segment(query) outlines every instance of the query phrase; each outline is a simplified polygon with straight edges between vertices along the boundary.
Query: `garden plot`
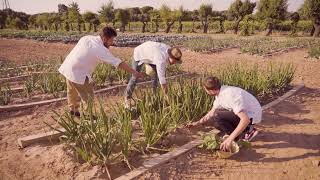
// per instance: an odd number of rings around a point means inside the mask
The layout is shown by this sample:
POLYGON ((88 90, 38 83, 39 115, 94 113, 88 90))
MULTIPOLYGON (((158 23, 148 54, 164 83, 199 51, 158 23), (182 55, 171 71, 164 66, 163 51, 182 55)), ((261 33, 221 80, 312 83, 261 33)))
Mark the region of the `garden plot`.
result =
MULTIPOLYGON (((247 39, 248 38, 215 38, 203 37, 205 38, 191 39, 186 41, 182 43, 182 46, 196 52, 211 53, 217 52, 234 48, 240 48, 241 53, 247 53, 251 55, 257 55, 266 57, 275 55, 293 50, 295 49, 312 47, 317 47, 320 45, 320 41, 318 39, 308 38, 297 38, 277 39, 256 37, 247 39)), ((311 54, 315 54, 317 52, 314 48, 311 50, 311 54)))
MULTIPOLYGON (((130 168, 139 166, 144 159, 144 153, 149 157, 155 154, 161 154, 190 141, 193 135, 179 128, 186 123, 199 119, 202 116, 211 108, 213 99, 209 97, 203 90, 201 84, 201 78, 188 80, 182 79, 176 81, 169 89, 169 98, 165 99, 161 92, 153 93, 148 90, 143 91, 137 94, 136 99, 137 101, 136 106, 132 111, 125 110, 122 105, 114 105, 109 112, 105 111, 101 102, 97 105, 91 104, 87 110, 82 112, 80 121, 71 116, 66 112, 61 114, 57 114, 53 117, 59 126, 65 129, 63 140, 73 148, 80 158, 92 164, 98 164, 106 170, 105 177, 110 176, 114 178, 119 175, 119 167, 128 166, 125 171, 122 167, 123 172, 128 172, 130 168), (131 120, 138 122, 135 126, 132 126, 131 120), (193 99, 197 99, 196 103, 193 99)), ((250 67, 239 65, 229 65, 227 69, 223 69, 217 73, 225 84, 240 86, 254 94, 259 99, 272 96, 286 88, 293 79, 294 69, 292 65, 273 66, 264 71, 259 71, 257 66, 250 67), (255 79, 250 79, 250 77, 255 77, 255 79)))
MULTIPOLYGON (((67 32, 47 32, 33 31, 35 32, 27 31, 10 31, 0 30, 0 37, 7 38, 17 38, 30 39, 39 41, 52 42, 75 43, 82 37, 86 35, 99 35, 96 33, 89 33, 67 32)), ((130 34, 119 34, 115 39, 115 46, 122 47, 130 47, 137 46, 147 41, 164 42, 171 43, 178 42, 182 42, 189 39, 196 39, 199 37, 197 36, 173 35, 152 35, 134 34, 128 35, 130 34)))
MULTIPOLYGON (((21 137, 44 132, 49 130, 43 122, 55 125, 51 117, 53 113, 49 111, 52 109, 62 114, 64 106, 56 104, 41 106, 35 109, 26 110, 9 113, 1 113, 0 122, 0 149, 1 167, 0 174, 5 173, 16 179, 69 179, 79 177, 83 174, 88 174, 93 176, 96 172, 98 166, 92 165, 81 160, 74 150, 64 143, 58 145, 53 142, 43 143, 31 146, 21 150, 17 148, 16 140, 21 137)), ((295 146, 297 134, 297 128, 301 130, 305 130, 304 134, 315 133, 313 140, 316 140, 316 133, 319 127, 315 120, 320 118, 316 115, 319 111, 317 99, 311 100, 319 95, 319 91, 313 92, 306 91, 300 94, 294 104, 285 104, 281 106, 283 108, 275 108, 275 114, 281 115, 274 117, 272 122, 266 122, 266 127, 272 128, 277 127, 276 132, 291 131, 295 136, 280 133, 282 138, 277 141, 280 136, 276 133, 274 137, 265 138, 267 147, 270 139, 274 140, 281 145, 283 140, 287 139, 290 145, 295 146), (301 112, 305 113, 309 111, 313 112, 313 116, 307 114, 300 116, 301 112), (290 115, 297 116, 294 120, 285 118, 290 115), (309 119, 315 119, 313 123, 307 124, 309 119), (292 123, 291 128, 284 125, 288 123, 292 123), (287 115, 284 113, 291 112, 287 115), (296 106, 300 106, 297 110, 296 106)), ((237 60, 251 64, 255 62, 259 63, 259 68, 264 69, 270 62, 263 61, 262 57, 255 57, 244 54, 238 55, 236 49, 216 54, 204 54, 184 51, 184 62, 181 68, 193 72, 199 72, 204 73, 204 69, 217 70, 223 64, 237 60)), ((234 161, 224 160, 220 161, 207 155, 203 155, 203 159, 197 159, 191 160, 185 158, 184 164, 189 163, 194 166, 188 166, 177 171, 176 177, 192 177, 190 176, 182 176, 186 170, 194 175, 197 171, 203 175, 205 175, 213 171, 224 172, 234 172, 232 168, 243 166, 244 170, 257 172, 260 168, 257 161, 252 162, 246 159, 234 166, 234 161), (207 160, 212 163, 204 166, 203 160, 207 160), (248 164, 252 164, 249 169, 245 169, 248 164), (218 165, 218 169, 213 169, 218 165), (200 169, 204 171, 198 171, 200 169)), ((300 83, 300 76, 304 77, 307 87, 319 88, 319 61, 314 62, 305 60, 303 57, 307 52, 302 49, 292 52, 269 58, 273 61, 289 63, 292 63, 297 67, 294 80, 294 83, 300 83)), ((70 44, 66 45, 57 43, 48 43, 40 47, 34 47, 34 45, 43 44, 42 42, 13 40, 4 40, 6 44, 12 44, 11 47, 15 47, 14 52, 20 51, 20 54, 33 54, 27 50, 21 51, 21 48, 26 47, 45 50, 49 49, 50 53, 60 52, 56 45, 68 47, 69 51, 74 45, 70 44), (23 47, 16 47, 15 44, 24 43, 23 47)), ((173 135, 166 136, 160 143, 169 144, 163 147, 173 147, 180 146, 193 139, 195 135, 183 129, 177 129, 173 135), (181 144, 173 142, 182 142, 181 144)), ((164 152, 160 152, 154 151, 146 155, 130 153, 129 157, 131 165, 135 167, 139 167, 145 159, 151 158, 164 152)), ((120 161, 116 161, 109 168, 112 177, 117 177, 130 171, 125 162, 120 161)), ((292 149, 290 152, 298 154, 297 158, 302 159, 301 165, 307 164, 308 169, 312 164, 312 160, 305 159, 310 153, 303 155, 300 149, 292 149)), ((132 48, 112 48, 111 51, 119 56, 125 54, 129 57, 132 53, 132 48)), ((108 105, 113 106, 115 102, 123 102, 123 96, 107 96, 104 100, 108 105)), ((292 161, 288 160, 283 156, 281 160, 285 161, 278 168, 286 168, 294 166, 292 161)), ((267 154, 271 155, 275 153, 277 149, 272 149, 268 151, 262 147, 259 151, 258 157, 262 154, 267 154)), ((15 60, 15 54, 5 53, 9 56, 2 55, 17 62, 24 62, 25 59, 21 58, 15 60)), ((308 148, 312 145, 308 142, 301 141, 300 147, 308 148)), ((168 174, 163 173, 164 177, 170 177, 175 174, 172 171, 168 174)), ((165 165, 161 167, 161 172, 166 172, 166 167, 173 168, 165 165)), ((272 166, 278 163, 269 161, 268 165, 272 166)), ((142 128, 134 123, 133 129, 142 128)), ((312 136, 301 135, 303 140, 312 136)), ((287 149, 282 149, 283 155, 288 153, 287 149)), ((244 156, 249 157, 252 152, 248 151, 244 156)), ((37 51, 37 56, 42 55, 41 51, 37 51)), ((63 56, 66 54, 54 54, 54 57, 61 55, 63 56)), ((13 51, 6 48, 6 52, 13 51)), ((300 172, 298 167, 295 172, 300 172)), ((143 137, 143 133, 140 133, 140 137, 143 137)), ((106 107, 108 113, 110 108, 106 107)), ((178 165, 182 162, 176 161, 178 165)), ((253 145, 260 145, 258 142, 253 145)), ((263 177, 269 176, 269 173, 263 177)))
MULTIPOLYGON (((0 97, 0 105, 8 105, 35 102, 57 98, 66 97, 66 85, 65 78, 56 71, 60 65, 58 64, 52 64, 50 65, 34 66, 30 66, 26 67, 27 71, 24 75, 15 77, 5 78, 0 79, 2 83, 0 87, 1 92, 0 97), (33 72, 39 70, 44 72, 33 72)), ((100 64, 97 68, 93 74, 93 79, 96 84, 94 89, 98 90, 119 85, 123 85, 127 83, 130 76, 122 70, 116 69, 109 65, 104 64, 100 64)), ((168 70, 168 76, 173 76, 178 75, 183 73, 178 66, 171 66, 168 70)), ((12 72, 16 69, 20 70, 21 68, 17 67, 17 68, 12 67, 7 71, 12 72)), ((150 77, 142 79, 138 81, 142 82, 150 81, 150 77)))

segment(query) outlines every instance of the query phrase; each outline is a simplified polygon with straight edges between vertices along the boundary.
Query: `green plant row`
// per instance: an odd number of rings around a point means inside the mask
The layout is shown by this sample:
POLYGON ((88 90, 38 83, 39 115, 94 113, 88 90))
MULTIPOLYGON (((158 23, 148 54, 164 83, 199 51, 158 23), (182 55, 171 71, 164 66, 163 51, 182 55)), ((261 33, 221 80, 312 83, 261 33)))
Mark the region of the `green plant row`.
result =
MULTIPOLYGON (((136 104, 131 111, 127 110, 120 104, 113 106, 110 111, 106 111, 101 101, 96 105, 89 103, 88 108, 83 110, 79 120, 69 115, 67 111, 61 114, 56 114, 54 118, 59 125, 66 129, 64 133, 64 139, 73 147, 83 159, 91 163, 97 164, 107 165, 119 159, 125 161, 130 166, 130 155, 138 150, 144 152, 161 149, 160 142, 173 130, 181 125, 191 121, 197 120, 203 116, 212 106, 214 98, 209 96, 202 88, 202 83, 204 76, 199 78, 189 79, 180 78, 169 86, 169 92, 167 97, 162 94, 162 91, 153 92, 148 89, 140 92, 136 94, 136 104), (131 120, 136 120, 139 122, 143 136, 133 136, 138 130, 133 131, 131 120)), ((245 64, 231 64, 214 73, 208 73, 219 77, 225 85, 231 85, 238 86, 249 91, 259 98, 275 93, 283 89, 288 87, 293 78, 295 68, 290 64, 281 64, 279 65, 271 64, 264 70, 259 69, 257 65, 253 66, 249 66, 245 64)))

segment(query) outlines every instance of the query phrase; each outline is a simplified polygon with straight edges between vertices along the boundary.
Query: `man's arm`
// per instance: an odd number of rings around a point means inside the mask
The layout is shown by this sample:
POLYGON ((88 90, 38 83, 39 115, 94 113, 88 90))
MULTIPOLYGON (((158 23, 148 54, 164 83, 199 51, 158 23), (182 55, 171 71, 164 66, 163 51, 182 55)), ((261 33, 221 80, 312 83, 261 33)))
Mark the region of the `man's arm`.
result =
POLYGON ((220 149, 225 150, 230 150, 232 142, 237 137, 244 131, 249 124, 250 122, 250 120, 246 112, 242 111, 240 111, 240 112, 236 114, 240 119, 240 121, 237 127, 236 128, 225 141, 221 144, 220 149))
POLYGON ((97 49, 95 53, 96 53, 97 58, 101 60, 106 63, 113 65, 115 67, 117 67, 124 70, 129 73, 132 74, 138 78, 140 78, 145 77, 144 73, 140 73, 136 71, 130 67, 124 62, 123 62, 118 58, 114 57, 107 48, 104 47, 102 48, 97 49))
POLYGON ((163 91, 165 94, 166 96, 168 92, 168 86, 165 82, 165 84, 161 84, 161 87, 163 91))
POLYGON ((144 73, 138 72, 133 69, 126 64, 125 62, 121 62, 118 67, 121 69, 122 69, 131 74, 132 74, 138 78, 141 78, 145 76, 144 73))
POLYGON ((214 117, 215 109, 215 107, 213 107, 207 114, 198 121, 194 122, 188 124, 187 127, 191 127, 196 126, 203 124, 207 122, 214 117))

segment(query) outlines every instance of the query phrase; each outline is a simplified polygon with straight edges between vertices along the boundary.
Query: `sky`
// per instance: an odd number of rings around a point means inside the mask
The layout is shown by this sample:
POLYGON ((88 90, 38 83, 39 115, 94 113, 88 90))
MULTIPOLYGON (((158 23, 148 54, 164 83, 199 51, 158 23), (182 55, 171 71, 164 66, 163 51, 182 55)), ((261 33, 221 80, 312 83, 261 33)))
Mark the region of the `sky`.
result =
MULTIPOLYGON (((68 5, 73 1, 78 3, 80 8, 81 12, 90 11, 97 12, 102 4, 108 3, 108 0, 9 0, 10 8, 16 11, 22 11, 27 13, 32 14, 44 12, 52 12, 57 11, 58 4, 62 3, 68 5)), ((200 4, 212 4, 214 10, 226 10, 229 6, 234 0, 113 0, 115 8, 140 7, 149 5, 153 7, 158 8, 163 4, 165 4, 174 9, 182 5, 186 9, 193 10, 199 8, 200 4)), ((289 11, 296 11, 300 7, 304 0, 288 0, 288 7, 289 11)), ((1 0, 1 9, 3 5, 1 0)), ((256 1, 258 0, 251 0, 256 1)))

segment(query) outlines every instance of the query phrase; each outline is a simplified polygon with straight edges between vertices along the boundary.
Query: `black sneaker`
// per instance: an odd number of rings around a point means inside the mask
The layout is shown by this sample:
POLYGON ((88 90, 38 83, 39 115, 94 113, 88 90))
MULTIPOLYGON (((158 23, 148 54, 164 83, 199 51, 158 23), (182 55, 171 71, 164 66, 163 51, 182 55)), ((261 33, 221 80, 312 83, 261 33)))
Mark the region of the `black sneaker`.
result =
POLYGON ((80 112, 76 111, 77 112, 73 111, 70 111, 70 114, 73 116, 80 117, 80 112))
POLYGON ((253 138, 257 135, 258 135, 259 131, 255 128, 249 128, 251 129, 247 132, 246 133, 244 137, 244 140, 249 142, 252 141, 253 138))

